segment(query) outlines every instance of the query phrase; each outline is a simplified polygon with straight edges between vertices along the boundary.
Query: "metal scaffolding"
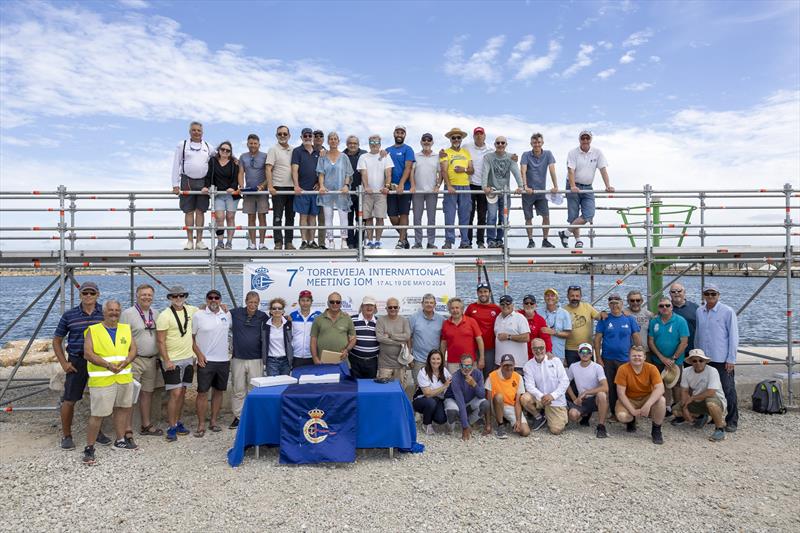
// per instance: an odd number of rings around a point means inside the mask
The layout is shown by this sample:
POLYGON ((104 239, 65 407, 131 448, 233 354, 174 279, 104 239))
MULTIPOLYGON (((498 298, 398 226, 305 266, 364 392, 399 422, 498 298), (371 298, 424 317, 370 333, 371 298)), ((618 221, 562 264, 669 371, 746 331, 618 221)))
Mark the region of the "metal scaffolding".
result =
MULTIPOLYGON (((74 303, 75 273, 81 270, 101 268, 125 269, 130 275, 130 298, 134 301, 134 276, 137 269, 163 287, 163 283, 147 269, 189 268, 208 271, 214 288, 218 271, 233 304, 237 301, 226 271, 253 260, 346 260, 350 261, 451 260, 458 265, 502 269, 504 291, 509 288, 509 267, 539 266, 554 267, 567 265, 588 270, 590 278, 590 299, 595 304, 637 271, 659 272, 659 285, 655 286, 648 275, 648 301, 652 305, 661 294, 661 286, 667 286, 698 267, 703 287, 708 265, 720 264, 740 265, 767 264, 775 268, 736 313, 741 313, 761 292, 765 286, 782 275, 786 285, 786 359, 744 351, 740 352, 785 365, 788 373, 788 400, 793 403, 792 378, 795 362, 791 348, 799 343, 793 338, 794 304, 791 278, 800 263, 800 231, 791 214, 800 212, 799 194, 790 183, 779 189, 718 190, 656 190, 646 184, 642 190, 625 190, 612 193, 594 191, 598 198, 623 200, 624 206, 598 206, 598 211, 618 212, 624 217, 621 224, 596 224, 585 227, 590 242, 587 248, 517 248, 511 241, 525 236, 528 225, 511 223, 512 216, 521 207, 507 207, 521 196, 505 189, 502 222, 472 229, 502 229, 506 237, 504 247, 484 249, 369 249, 365 246, 363 213, 358 210, 349 229, 354 230, 358 242, 354 249, 259 250, 215 249, 212 242, 215 230, 286 230, 288 225, 218 226, 213 214, 205 227, 151 223, 155 213, 178 213, 171 191, 69 191, 64 185, 53 191, 0 191, 0 215, 5 219, 57 216, 56 225, 0 225, 0 268, 49 268, 59 272, 41 292, 0 334, 1 341, 54 286, 55 292, 15 367, 0 388, 0 409, 44 389, 34 391, 10 400, 4 398, 8 391, 44 384, 40 381, 14 379, 16 372, 57 301, 61 312, 74 303), (208 250, 180 250, 159 248, 156 242, 182 240, 181 231, 201 229, 212 244, 208 250), (623 266, 628 272, 607 288, 595 289, 596 269, 610 263, 623 266), (699 223, 692 223, 689 216, 675 223, 654 215, 653 208, 669 208, 668 202, 679 202, 680 212, 699 212, 699 223), (758 242, 754 238, 780 240, 780 244, 753 244, 709 245, 710 237, 758 242), (712 221, 717 212, 743 212, 738 224, 712 221), (682 269, 669 283, 661 284, 660 273, 671 264, 682 269), (110 225, 107 219, 127 213, 127 224, 110 225), (101 214, 106 219, 79 225, 77 216, 96 218, 101 214), (631 247, 602 245, 610 239, 631 243, 631 247), (640 209, 641 221, 632 222, 636 209, 640 209), (757 221, 748 221, 743 214, 758 215, 757 221), (23 247, 9 246, 14 241, 24 241, 23 247), (109 242, 111 246, 97 247, 97 241, 109 242), (661 245, 674 238, 675 246, 661 245), (778 212, 782 217, 769 220, 778 212)), ((452 224, 385 226, 384 231, 434 228, 439 239, 445 229, 459 230, 461 226, 452 224)), ((571 230, 573 225, 534 226, 534 230, 571 230)), ((342 229, 328 224, 303 227, 311 230, 342 229)), ((478 191, 438 192, 439 197, 450 194, 482 194, 478 191)), ((360 189, 353 194, 362 206, 365 192, 360 189)), ((218 192, 212 188, 209 193, 211 206, 218 192)), ((551 205, 550 210, 558 212, 566 209, 551 205)))

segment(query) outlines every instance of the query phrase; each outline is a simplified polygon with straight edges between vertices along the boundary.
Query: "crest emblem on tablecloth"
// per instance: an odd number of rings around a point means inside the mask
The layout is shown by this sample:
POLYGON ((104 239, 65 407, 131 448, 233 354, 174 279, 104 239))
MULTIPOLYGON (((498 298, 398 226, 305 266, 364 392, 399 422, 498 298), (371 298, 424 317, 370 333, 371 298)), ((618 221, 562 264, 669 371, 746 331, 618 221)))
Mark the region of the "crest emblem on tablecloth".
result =
POLYGON ((308 412, 310 419, 303 425, 303 434, 306 440, 312 444, 318 444, 324 441, 328 436, 335 435, 337 432, 330 431, 327 424, 323 418, 325 412, 320 409, 313 409, 308 412))

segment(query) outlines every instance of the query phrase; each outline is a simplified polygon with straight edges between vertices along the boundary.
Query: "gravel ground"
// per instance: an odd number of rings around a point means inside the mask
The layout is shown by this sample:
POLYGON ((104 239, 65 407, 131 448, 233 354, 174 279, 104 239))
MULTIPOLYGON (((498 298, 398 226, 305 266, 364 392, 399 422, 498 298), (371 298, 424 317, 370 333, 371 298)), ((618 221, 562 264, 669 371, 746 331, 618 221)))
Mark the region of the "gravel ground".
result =
MULTIPOLYGON (((141 530, 187 531, 213 528, 224 531, 352 531, 505 530, 608 531, 683 530, 800 531, 797 493, 800 468, 796 457, 800 440, 800 412, 769 417, 742 410, 740 430, 721 443, 709 443, 710 425, 703 431, 665 425, 663 447, 651 444, 647 420, 636 434, 626 434, 622 425, 609 424, 610 439, 598 440, 591 429, 572 426, 560 437, 538 432, 526 439, 513 436, 504 441, 478 436, 465 444, 454 435, 419 436, 427 451, 419 455, 398 454, 390 461, 387 451, 362 450, 356 463, 348 466, 278 466, 276 449, 263 448, 258 461, 250 450, 241 468, 228 467, 225 456, 235 432, 207 433, 203 439, 182 436, 175 445, 155 437, 137 437, 141 450, 128 453, 98 446, 96 467, 86 467, 80 462, 88 403, 80 402, 76 418, 76 451, 58 449, 58 420, 55 412, 19 412, 0 415, 0 486, 4 499, 0 531, 141 530)), ((55 404, 57 392, 36 396, 31 405, 55 404)))

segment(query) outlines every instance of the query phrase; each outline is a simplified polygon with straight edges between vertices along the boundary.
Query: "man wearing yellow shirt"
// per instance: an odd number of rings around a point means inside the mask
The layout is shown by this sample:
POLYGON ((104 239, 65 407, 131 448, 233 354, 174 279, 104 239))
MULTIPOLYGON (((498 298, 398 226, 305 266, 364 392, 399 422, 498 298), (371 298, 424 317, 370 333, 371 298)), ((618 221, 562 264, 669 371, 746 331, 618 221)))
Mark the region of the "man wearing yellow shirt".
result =
POLYGON ((198 308, 184 303, 189 294, 183 286, 175 286, 169 290, 167 297, 171 305, 159 314, 156 322, 157 338, 161 359, 162 371, 166 391, 170 392, 167 408, 169 425, 166 438, 169 442, 177 441, 177 435, 189 435, 188 431, 179 419, 183 409, 186 389, 193 382, 194 368, 194 357, 192 333, 192 317, 198 308))
MULTIPOLYGON (((453 128, 444 135, 451 141, 451 147, 445 150, 443 155, 440 159, 440 173, 444 178, 447 189, 443 202, 443 208, 446 226, 454 225, 457 212, 461 239, 459 249, 471 248, 471 243, 468 236, 471 208, 471 199, 470 194, 459 193, 456 191, 470 191, 469 180, 474 171, 471 154, 467 149, 461 147, 462 140, 467 136, 466 132, 457 128, 453 128)), ((454 228, 448 227, 445 231, 445 240, 444 249, 451 249, 455 241, 455 233, 454 228)))
POLYGON ((565 348, 565 355, 567 367, 572 364, 581 360, 578 351, 579 346, 583 343, 587 343, 591 344, 593 336, 594 326, 594 321, 601 319, 601 313, 590 304, 586 302, 582 301, 582 290, 580 286, 574 285, 569 286, 567 293, 568 303, 564 308, 570 315, 572 320, 572 329, 569 335, 566 339, 565 348))

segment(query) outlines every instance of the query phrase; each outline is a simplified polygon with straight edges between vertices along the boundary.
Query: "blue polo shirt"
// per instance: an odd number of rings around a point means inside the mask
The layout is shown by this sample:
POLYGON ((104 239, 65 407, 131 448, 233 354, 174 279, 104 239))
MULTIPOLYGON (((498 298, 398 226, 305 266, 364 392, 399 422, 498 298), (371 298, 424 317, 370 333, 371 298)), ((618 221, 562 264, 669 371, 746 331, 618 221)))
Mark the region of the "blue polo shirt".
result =
POLYGON ((526 173, 524 178, 527 187, 537 190, 549 189, 546 185, 549 165, 557 163, 554 157, 550 150, 543 150, 541 155, 537 157, 532 150, 524 152, 520 161, 520 165, 526 165, 526 173))
MULTIPOLYGON (((545 306, 543 314, 548 327, 554 329, 558 332, 568 331, 572 331, 572 322, 570 314, 566 310, 561 307, 557 307, 554 311, 548 311, 545 306)), ((551 334, 552 348, 552 354, 562 360, 565 360, 565 351, 566 339, 551 334)))
MULTIPOLYGON (((403 144, 399 146, 392 145, 385 150, 391 157, 394 165, 392 172, 391 182, 395 184, 399 184, 405 169, 405 163, 408 161, 415 162, 415 156, 414 151, 409 145, 403 144)), ((410 190, 410 177, 404 185, 404 190, 410 190)))
POLYGON ((689 339, 687 349, 687 353, 694 348, 694 341, 697 321, 696 317, 696 313, 699 306, 695 303, 687 300, 682 307, 673 306, 673 314, 677 314, 686 320, 689 332, 689 339))
POLYGON ((596 328, 596 333, 602 333, 602 356, 603 360, 612 360, 625 362, 629 362, 629 352, 632 345, 632 334, 641 330, 634 317, 624 315, 616 316, 609 314, 607 319, 598 321, 596 328))
POLYGON ((427 318, 424 314, 422 309, 409 317, 409 323, 412 337, 413 355, 415 361, 424 363, 426 362, 428 353, 434 349, 439 349, 441 336, 441 332, 445 319, 442 315, 434 312, 433 318, 427 318))
POLYGON ((253 316, 248 317, 246 307, 237 307, 230 311, 232 321, 231 328, 233 343, 233 357, 239 359, 253 360, 262 358, 261 345, 261 329, 263 322, 267 320, 267 316, 265 312, 257 309, 253 316))
POLYGON ((313 190, 315 185, 318 183, 317 164, 319 159, 319 151, 314 150, 310 153, 301 145, 293 149, 291 159, 291 165, 298 165, 298 183, 301 189, 308 191, 313 190))
MULTIPOLYGON (((653 339, 654 343, 661 354, 666 357, 672 357, 680 342, 680 337, 689 337, 689 328, 686 320, 677 314, 673 313, 670 319, 665 324, 660 316, 656 316, 650 320, 648 330, 648 336, 653 339)), ((685 356, 685 350, 676 362, 682 366, 685 356)))
POLYGON ((97 303, 94 310, 90 315, 85 313, 80 305, 66 311, 61 317, 54 333, 54 337, 67 337, 67 346, 66 351, 69 356, 78 357, 83 357, 84 347, 84 331, 90 326, 99 323, 103 321, 103 316, 102 307, 97 303))

